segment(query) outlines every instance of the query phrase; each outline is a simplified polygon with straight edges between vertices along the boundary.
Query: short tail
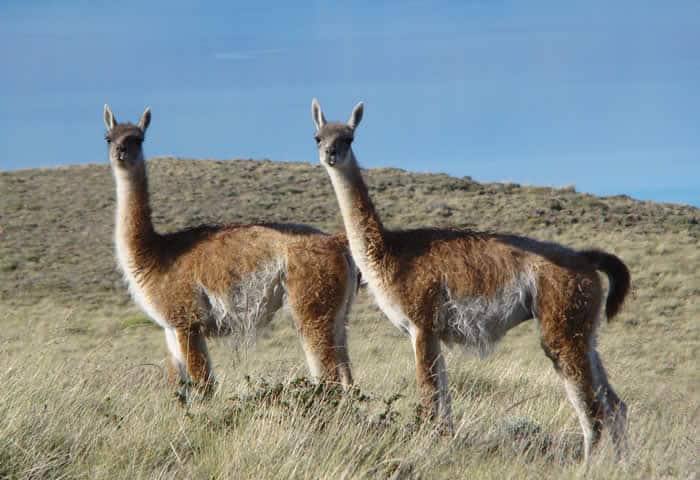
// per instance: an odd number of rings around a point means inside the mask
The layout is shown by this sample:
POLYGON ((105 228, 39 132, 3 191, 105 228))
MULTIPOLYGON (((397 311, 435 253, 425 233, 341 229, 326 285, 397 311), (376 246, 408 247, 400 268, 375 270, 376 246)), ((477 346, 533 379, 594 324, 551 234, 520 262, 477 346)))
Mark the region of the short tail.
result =
POLYGON ((631 287, 631 277, 628 269, 624 262, 614 255, 597 250, 586 250, 580 252, 588 261, 594 265, 596 269, 603 272, 607 275, 609 282, 609 289, 606 304, 606 315, 609 320, 613 318, 620 310, 631 287))

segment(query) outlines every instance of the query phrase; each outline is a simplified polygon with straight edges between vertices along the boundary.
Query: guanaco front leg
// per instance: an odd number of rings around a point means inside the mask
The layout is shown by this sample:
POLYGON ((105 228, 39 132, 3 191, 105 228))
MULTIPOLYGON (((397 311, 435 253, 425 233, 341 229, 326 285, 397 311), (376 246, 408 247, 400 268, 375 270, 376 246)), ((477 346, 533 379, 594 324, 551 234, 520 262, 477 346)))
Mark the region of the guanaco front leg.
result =
POLYGON ((205 338, 198 324, 190 326, 166 329, 166 339, 170 354, 170 377, 171 381, 187 382, 191 381, 194 387, 205 396, 211 395, 216 381, 211 366, 205 338))
POLYGON ((437 419, 447 431, 452 431, 451 412, 451 397, 449 391, 445 360, 441 352, 440 341, 437 335, 426 329, 416 329, 412 336, 416 365, 416 374, 418 387, 420 391, 422 403, 431 420, 437 419))

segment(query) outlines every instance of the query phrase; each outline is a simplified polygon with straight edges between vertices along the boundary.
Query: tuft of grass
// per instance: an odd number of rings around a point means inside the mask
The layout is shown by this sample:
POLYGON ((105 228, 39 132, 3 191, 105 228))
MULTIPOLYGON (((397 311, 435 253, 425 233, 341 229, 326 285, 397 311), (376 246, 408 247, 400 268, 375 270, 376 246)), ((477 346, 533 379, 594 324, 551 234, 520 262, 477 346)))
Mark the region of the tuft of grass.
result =
POLYGON ((142 327, 151 327, 155 329, 159 329, 159 327, 149 318, 142 314, 136 314, 124 318, 119 322, 119 326, 123 329, 135 328, 142 327))

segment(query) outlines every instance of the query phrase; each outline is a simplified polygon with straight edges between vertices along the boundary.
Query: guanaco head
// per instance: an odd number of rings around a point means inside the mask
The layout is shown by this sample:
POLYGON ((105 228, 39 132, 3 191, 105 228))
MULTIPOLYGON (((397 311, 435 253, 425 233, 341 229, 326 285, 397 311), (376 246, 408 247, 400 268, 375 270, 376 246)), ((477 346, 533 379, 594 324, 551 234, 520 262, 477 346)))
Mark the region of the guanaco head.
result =
POLYGON ((150 107, 146 108, 139 121, 136 125, 129 123, 118 124, 114 115, 108 105, 104 106, 104 122, 107 129, 105 136, 109 149, 110 161, 114 169, 123 170, 130 170, 144 165, 144 158, 142 146, 145 136, 145 132, 150 123, 151 115, 150 107))
POLYGON ((316 126, 315 140, 319 149, 320 162, 328 168, 342 168, 350 164, 353 158, 351 146, 354 137, 354 133, 362 118, 363 112, 363 103, 359 102, 354 108, 347 123, 327 122, 321 109, 319 102, 314 98, 312 101, 312 117, 316 126))

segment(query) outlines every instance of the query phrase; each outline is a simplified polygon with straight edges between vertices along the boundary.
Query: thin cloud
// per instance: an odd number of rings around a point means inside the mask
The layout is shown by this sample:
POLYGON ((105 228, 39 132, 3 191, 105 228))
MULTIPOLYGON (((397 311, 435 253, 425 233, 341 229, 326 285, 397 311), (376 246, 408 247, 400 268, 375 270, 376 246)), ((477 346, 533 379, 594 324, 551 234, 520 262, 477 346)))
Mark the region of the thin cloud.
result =
POLYGON ((229 61, 239 61, 248 60, 265 56, 279 55, 285 51, 281 49, 266 49, 262 50, 238 51, 228 51, 216 52, 213 57, 218 60, 229 61))

